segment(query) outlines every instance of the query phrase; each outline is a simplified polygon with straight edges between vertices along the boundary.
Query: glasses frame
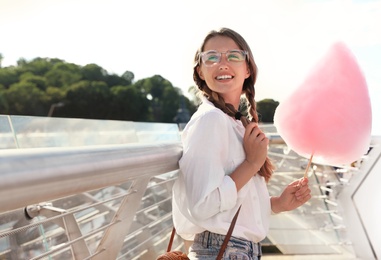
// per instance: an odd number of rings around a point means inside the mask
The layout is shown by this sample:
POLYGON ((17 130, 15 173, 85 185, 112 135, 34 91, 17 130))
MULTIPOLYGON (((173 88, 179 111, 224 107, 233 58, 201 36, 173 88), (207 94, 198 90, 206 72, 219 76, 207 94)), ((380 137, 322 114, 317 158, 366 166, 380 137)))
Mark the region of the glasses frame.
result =
POLYGON ((236 49, 231 49, 233 50, 228 50, 225 52, 219 52, 215 50, 210 50, 202 52, 199 53, 199 64, 201 64, 201 62, 207 67, 211 67, 215 65, 220 63, 222 58, 222 54, 226 54, 225 55, 230 52, 239 52, 245 56, 245 58, 241 61, 230 61, 227 57, 227 61, 230 63, 239 63, 246 60, 247 61, 249 61, 249 55, 248 51, 244 50, 236 49), (210 65, 205 63, 204 58, 203 58, 205 54, 209 53, 212 52, 216 53, 218 57, 218 61, 211 64, 210 65))

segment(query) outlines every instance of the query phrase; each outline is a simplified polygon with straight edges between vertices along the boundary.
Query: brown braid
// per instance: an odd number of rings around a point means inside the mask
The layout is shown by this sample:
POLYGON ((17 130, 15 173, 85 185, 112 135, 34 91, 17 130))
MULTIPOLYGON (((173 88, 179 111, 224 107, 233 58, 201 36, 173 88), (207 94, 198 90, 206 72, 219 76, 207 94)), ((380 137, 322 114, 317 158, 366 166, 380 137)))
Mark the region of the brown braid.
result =
MULTIPOLYGON (((252 121, 258 123, 258 115, 256 111, 256 105, 253 92, 254 88, 246 88, 245 93, 246 99, 247 99, 249 103, 248 107, 249 113, 252 117, 252 121)), ((271 178, 274 167, 269 157, 267 156, 264 164, 260 169, 260 170, 259 174, 265 178, 266 182, 268 182, 271 178)))
MULTIPOLYGON (((230 29, 226 28, 222 28, 218 31, 211 31, 205 38, 201 47, 196 53, 194 61, 194 67, 193 78, 202 94, 218 108, 231 117, 236 118, 237 111, 234 106, 224 101, 223 97, 209 88, 204 80, 199 77, 198 69, 201 65, 200 58, 200 54, 204 49, 206 42, 210 39, 216 36, 224 36, 233 39, 240 48, 248 52, 247 64, 250 71, 250 76, 244 82, 242 91, 245 95, 247 105, 247 111, 248 117, 241 115, 240 119, 245 128, 250 122, 254 122, 258 123, 258 115, 256 110, 255 95, 255 90, 254 86, 257 75, 257 67, 254 61, 254 58, 249 46, 241 35, 230 29)), ((260 169, 259 174, 265 178, 267 183, 271 177, 274 168, 268 156, 267 157, 264 164, 260 169)))

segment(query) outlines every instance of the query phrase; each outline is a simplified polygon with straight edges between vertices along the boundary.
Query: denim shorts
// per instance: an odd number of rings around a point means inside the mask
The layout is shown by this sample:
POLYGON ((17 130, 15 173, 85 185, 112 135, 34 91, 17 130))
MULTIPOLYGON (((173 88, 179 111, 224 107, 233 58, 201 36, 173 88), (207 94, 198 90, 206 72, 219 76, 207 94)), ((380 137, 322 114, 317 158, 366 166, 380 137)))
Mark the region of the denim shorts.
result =
MULTIPOLYGON (((208 231, 205 231, 199 234, 196 234, 193 245, 190 248, 188 256, 191 260, 195 259, 210 260, 215 260, 224 241, 225 235, 216 234, 208 231)), ((235 237, 231 237, 228 243, 223 256, 222 260, 260 260, 262 254, 261 247, 260 243, 256 243, 243 239, 235 237)))

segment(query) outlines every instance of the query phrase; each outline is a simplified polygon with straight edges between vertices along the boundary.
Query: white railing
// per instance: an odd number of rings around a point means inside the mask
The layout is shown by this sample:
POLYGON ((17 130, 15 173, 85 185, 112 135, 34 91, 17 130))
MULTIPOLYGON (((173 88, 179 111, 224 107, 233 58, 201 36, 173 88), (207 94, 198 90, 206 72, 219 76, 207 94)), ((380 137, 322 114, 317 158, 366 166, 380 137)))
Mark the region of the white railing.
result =
POLYGON ((93 190, 124 183, 131 179, 142 178, 150 179, 154 176, 178 169, 178 161, 181 155, 182 149, 180 142, 170 143, 140 144, 131 144, 104 146, 92 146, 77 148, 52 148, 0 150, 0 170, 1 174, 0 191, 0 212, 16 209, 23 206, 56 199, 93 190))
MULTIPOLYGON (((56 119, 0 116, 0 122, 10 122, 9 131, 0 130, 3 149, 0 154, 0 259, 153 259, 166 248, 172 226, 171 209, 171 189, 178 172, 178 161, 182 152, 178 129, 170 124, 155 124, 124 122, 107 122, 98 120, 56 119)), ((338 259, 378 259, 380 246, 378 237, 381 231, 376 221, 369 216, 364 200, 374 208, 381 197, 373 183, 380 183, 380 175, 381 139, 373 138, 371 152, 359 161, 358 165, 335 168, 327 165, 313 165, 308 173, 313 197, 307 204, 294 211, 271 216, 269 236, 263 241, 265 251, 288 255, 305 255, 308 260, 311 255, 329 256, 338 259), (372 196, 364 196, 371 191, 372 196)), ((286 146, 278 136, 274 127, 270 125, 262 125, 271 140, 269 154, 277 168, 268 186, 270 195, 277 195, 291 181, 303 176, 307 158, 300 157, 286 146)), ((182 241, 177 237, 174 244, 175 249, 182 247, 182 241)))
MULTIPOLYGON (((177 174, 178 162, 182 149, 179 139, 179 131, 176 124, 151 123, 16 116, 0 116, 0 225, 0 259, 152 259, 166 248, 167 243, 165 239, 171 228, 171 188, 177 174)), ((174 245, 181 246, 181 242, 177 239, 174 245)))
MULTIPOLYGON (((170 217, 170 206, 171 184, 178 168, 178 163, 182 150, 181 145, 177 142, 155 144, 135 144, 74 148, 69 149, 58 148, 29 149, 0 151, 0 170, 1 174, 0 191, 0 211, 3 219, 9 216, 14 216, 17 223, 25 221, 26 225, 13 225, 1 231, 0 236, 13 250, 13 259, 24 259, 24 253, 29 251, 31 259, 40 259, 54 255, 60 259, 116 259, 122 250, 124 242, 136 217, 142 214, 142 218, 153 217, 156 222, 163 223, 170 217), (31 237, 27 234, 38 227, 46 233, 50 231, 61 234, 39 234, 35 237, 31 237), (51 241, 62 236, 64 232, 68 240, 63 243, 54 242, 47 246, 47 238, 51 241), (24 233, 31 241, 15 242, 13 237, 21 237, 24 233), (150 196, 154 202, 141 209, 147 212, 138 212, 142 202, 148 203, 150 196), (63 207, 59 200, 76 206, 63 207), (114 190, 107 196, 101 196, 110 188, 114 190), (99 224, 91 218, 100 219, 106 223, 99 224), (156 189, 156 193, 146 194, 149 189, 156 189), (88 198, 78 205, 75 201, 82 200, 84 196, 88 198), (163 201, 158 200, 160 193, 164 193, 163 201), (93 227, 89 231, 86 223, 92 223, 93 227), (42 227, 54 223, 53 228, 42 227), (125 186, 117 191, 117 185, 125 186), (19 209, 25 207, 25 215, 19 209), (147 213, 152 210, 155 214, 147 213), (117 200, 118 206, 114 205, 117 200), (31 222, 27 223, 30 217, 31 222)), ((151 253, 162 250, 162 246, 156 249, 152 246, 151 253)), ((162 234, 158 235, 154 242, 156 243, 162 239, 162 234)), ((144 232, 144 228, 140 227, 135 233, 144 232)), ((147 239, 155 233, 151 232, 147 239)))

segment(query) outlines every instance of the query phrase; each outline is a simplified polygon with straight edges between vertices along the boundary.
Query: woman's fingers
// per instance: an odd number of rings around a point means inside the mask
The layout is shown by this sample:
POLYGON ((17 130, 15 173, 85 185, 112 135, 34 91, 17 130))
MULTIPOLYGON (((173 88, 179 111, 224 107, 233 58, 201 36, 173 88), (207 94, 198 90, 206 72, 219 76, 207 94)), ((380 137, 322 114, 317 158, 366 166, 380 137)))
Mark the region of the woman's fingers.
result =
POLYGON ((257 165, 262 166, 266 159, 267 154, 267 150, 268 140, 266 136, 259 128, 256 123, 250 123, 246 128, 246 130, 244 136, 244 144, 243 144, 246 156, 246 160, 251 163, 255 163, 257 165))
POLYGON ((247 138, 252 135, 252 133, 256 127, 258 125, 255 123, 251 123, 247 125, 246 128, 245 132, 244 137, 247 138))
POLYGON ((302 188, 298 191, 297 191, 295 195, 297 200, 300 201, 306 201, 311 197, 310 193, 310 190, 307 186, 306 188, 302 188))
POLYGON ((262 140, 266 138, 265 134, 261 131, 256 123, 251 123, 246 127, 245 136, 247 138, 249 138, 254 139, 258 137, 261 141, 262 140))
POLYGON ((303 178, 299 181, 298 185, 298 189, 295 193, 296 199, 299 201, 306 201, 310 199, 311 197, 311 191, 308 184, 308 180, 307 178, 303 178))

